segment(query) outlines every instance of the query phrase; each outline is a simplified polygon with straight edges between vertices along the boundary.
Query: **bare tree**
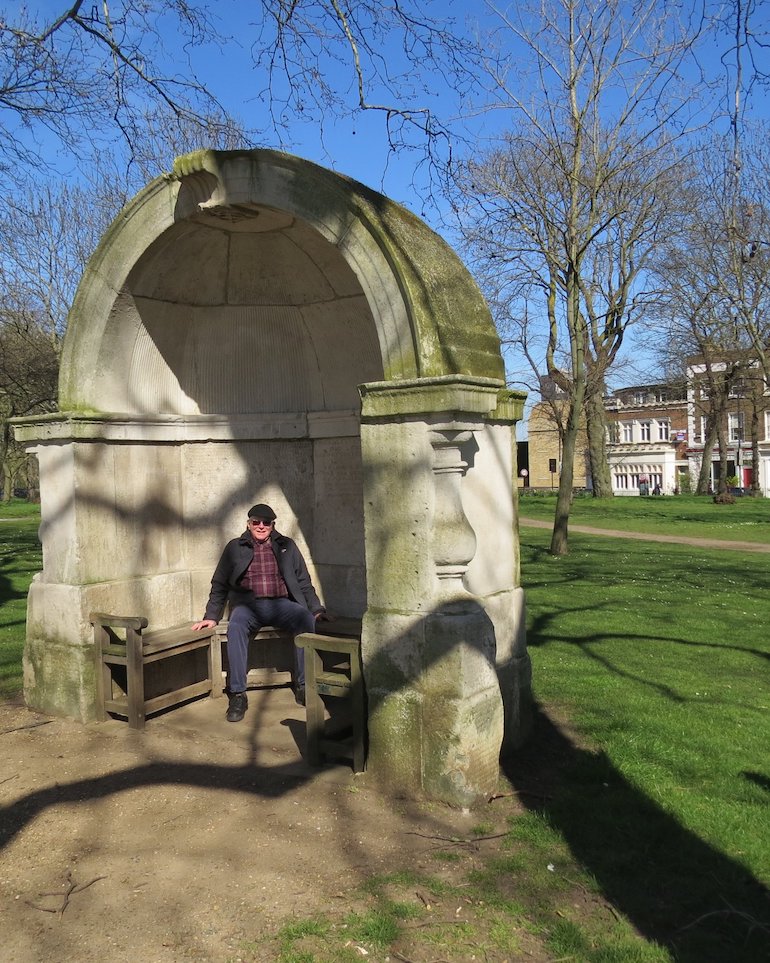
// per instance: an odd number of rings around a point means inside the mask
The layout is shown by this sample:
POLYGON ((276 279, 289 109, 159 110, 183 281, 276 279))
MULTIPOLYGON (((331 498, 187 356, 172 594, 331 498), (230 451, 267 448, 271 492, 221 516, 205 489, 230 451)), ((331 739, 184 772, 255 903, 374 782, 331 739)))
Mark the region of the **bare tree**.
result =
POLYGON ((298 125, 307 122, 320 128, 339 117, 371 112, 382 115, 391 149, 420 149, 423 160, 443 164, 449 151, 448 129, 434 110, 437 83, 459 94, 472 82, 476 46, 457 31, 439 0, 406 0, 392 5, 370 0, 341 4, 336 0, 268 0, 231 9, 224 23, 215 5, 195 0, 103 0, 96 4, 63 0, 59 13, 48 16, 30 14, 25 7, 0 19, 0 154, 9 175, 19 161, 26 168, 39 163, 46 139, 52 138, 76 156, 89 144, 114 143, 117 134, 130 154, 136 147, 146 108, 165 123, 195 124, 211 133, 228 135, 233 119, 202 76, 207 59, 243 54, 253 71, 251 84, 237 92, 250 111, 248 144, 268 140, 290 147, 298 125))
POLYGON ((658 351, 670 363, 673 355, 697 357, 700 370, 695 392, 696 415, 705 421, 703 458, 696 492, 707 493, 713 448, 718 446, 720 461, 720 492, 724 494, 728 454, 727 413, 738 385, 751 385, 746 399, 756 398, 751 417, 757 431, 756 418, 761 411, 756 383, 760 371, 768 379, 768 345, 770 341, 770 245, 762 241, 770 236, 770 197, 766 196, 770 166, 766 166, 764 128, 760 127, 750 138, 742 137, 744 145, 756 145, 744 155, 737 178, 733 135, 710 140, 691 159, 693 173, 689 180, 688 201, 676 229, 660 248, 655 269, 665 296, 660 296, 655 315, 661 326, 656 338, 658 351))
POLYGON ((492 96, 511 118, 503 144, 467 160, 458 170, 460 218, 470 254, 503 328, 514 326, 536 366, 561 388, 569 400, 564 431, 563 459, 551 547, 554 555, 566 554, 576 438, 584 409, 592 421, 600 494, 607 493, 609 477, 598 436, 604 437, 602 396, 606 374, 619 353, 627 327, 634 320, 643 291, 640 281, 666 215, 664 200, 669 193, 678 162, 676 141, 690 121, 684 110, 693 93, 677 87, 677 73, 690 50, 698 31, 677 24, 654 2, 637 3, 632 11, 617 1, 548 0, 536 7, 525 5, 497 15, 512 58, 490 56, 485 63, 492 96), (513 57, 532 66, 534 82, 521 89, 513 65, 513 57))
POLYGON ((54 410, 56 403, 58 372, 58 352, 45 327, 35 316, 34 309, 20 310, 5 303, 0 321, 0 462, 2 466, 3 500, 10 501, 17 476, 25 470, 27 459, 25 453, 13 440, 8 418, 54 410))
POLYGON ((10 498, 15 477, 26 468, 27 459, 23 450, 15 445, 8 421, 11 417, 45 412, 56 408, 59 351, 70 304, 86 261, 109 219, 97 216, 93 199, 80 188, 49 184, 40 186, 32 184, 5 197, 0 208, 0 235, 4 239, 0 276, 0 459, 2 463, 4 498, 10 498))
POLYGON ((3 238, 3 254, 0 287, 4 316, 10 315, 13 320, 34 318, 34 329, 46 332, 56 354, 66 326, 66 318, 76 288, 88 258, 116 211, 100 208, 88 190, 63 183, 45 182, 41 184, 31 182, 4 198, 0 208, 0 234, 3 238))

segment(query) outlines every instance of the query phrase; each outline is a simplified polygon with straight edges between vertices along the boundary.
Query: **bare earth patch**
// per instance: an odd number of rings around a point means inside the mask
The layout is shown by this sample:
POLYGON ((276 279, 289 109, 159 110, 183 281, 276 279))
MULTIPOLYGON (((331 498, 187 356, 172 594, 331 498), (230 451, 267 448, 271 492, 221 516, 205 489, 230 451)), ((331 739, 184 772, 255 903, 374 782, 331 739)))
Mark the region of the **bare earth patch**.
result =
MULTIPOLYGON (((473 813, 390 798, 374 787, 369 774, 354 775, 345 763, 310 769, 303 760, 304 716, 288 689, 282 686, 249 692, 250 708, 243 723, 229 724, 224 720, 225 700, 201 700, 150 720, 141 734, 118 720, 89 725, 39 715, 16 703, 0 705, 0 905, 3 963, 134 961, 160 963, 190 960, 218 962, 277 959, 274 934, 284 922, 322 912, 340 919, 364 899, 357 887, 372 876, 407 869, 459 881, 470 866, 438 861, 435 852, 458 838, 468 838, 474 826, 495 820, 501 832, 518 803, 512 797, 473 813)), ((447 904, 416 890, 409 896, 452 924, 462 920, 463 904, 452 896, 447 904)), ((452 961, 480 959, 474 946, 457 946, 452 961)), ((549 959, 533 939, 523 959, 549 959)))

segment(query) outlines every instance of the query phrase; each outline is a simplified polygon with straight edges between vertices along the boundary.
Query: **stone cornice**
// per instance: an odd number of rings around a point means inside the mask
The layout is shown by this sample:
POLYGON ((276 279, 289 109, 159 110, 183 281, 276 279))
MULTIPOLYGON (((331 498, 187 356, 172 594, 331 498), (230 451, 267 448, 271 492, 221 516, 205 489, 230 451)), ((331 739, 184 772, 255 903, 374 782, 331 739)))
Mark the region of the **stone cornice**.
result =
POLYGON ((359 431, 358 415, 354 410, 329 412, 266 413, 243 415, 143 415, 107 413, 61 412, 31 417, 20 417, 12 419, 16 440, 22 443, 58 443, 70 441, 147 442, 167 442, 172 443, 243 440, 292 439, 355 436, 359 431))
POLYGON ((360 385, 359 390, 362 401, 362 419, 454 412, 513 423, 522 417, 526 393, 506 389, 502 382, 495 379, 470 377, 461 375, 451 375, 442 377, 371 383, 360 385))

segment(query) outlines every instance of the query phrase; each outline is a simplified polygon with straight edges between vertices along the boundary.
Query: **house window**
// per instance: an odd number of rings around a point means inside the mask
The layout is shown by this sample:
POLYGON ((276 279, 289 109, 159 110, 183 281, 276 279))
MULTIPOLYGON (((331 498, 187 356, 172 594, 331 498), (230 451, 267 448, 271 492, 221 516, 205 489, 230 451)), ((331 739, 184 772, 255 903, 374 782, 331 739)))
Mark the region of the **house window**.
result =
POLYGON ((615 484, 616 489, 620 490, 624 490, 628 488, 628 478, 626 474, 619 474, 621 473, 615 475, 615 484))
POLYGON ((607 439, 610 444, 617 444, 619 441, 619 426, 616 422, 608 424, 607 429, 607 439))
POLYGON ((651 441, 651 422, 647 421, 642 421, 644 422, 640 422, 640 437, 641 441, 651 441))
POLYGON ((622 442, 629 443, 633 441, 633 424, 630 422, 625 422, 621 424, 622 442))
POLYGON ((729 440, 732 442, 738 442, 744 439, 744 416, 742 412, 729 414, 728 426, 729 432, 729 440))
POLYGON ((663 421, 658 421, 658 441, 668 441, 670 437, 670 422, 667 420, 663 421))

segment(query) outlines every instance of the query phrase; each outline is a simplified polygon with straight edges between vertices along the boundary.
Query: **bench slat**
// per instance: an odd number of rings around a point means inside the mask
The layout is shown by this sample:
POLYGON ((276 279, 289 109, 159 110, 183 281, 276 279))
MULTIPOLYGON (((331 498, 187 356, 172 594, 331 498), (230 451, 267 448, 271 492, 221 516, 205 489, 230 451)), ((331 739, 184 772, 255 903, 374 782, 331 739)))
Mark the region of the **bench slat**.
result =
POLYGON ((213 629, 198 631, 193 631, 189 623, 164 629, 142 633, 142 641, 144 650, 158 650, 164 647, 170 647, 190 641, 199 640, 205 643, 214 633, 213 629))
POLYGON ((145 711, 148 713, 172 706, 200 695, 207 694, 210 690, 207 680, 203 680, 166 694, 147 700, 145 704, 145 711))
POLYGON ((315 674, 316 681, 319 686, 333 687, 337 689, 349 689, 351 686, 351 681, 349 677, 341 673, 325 671, 320 671, 315 674))

